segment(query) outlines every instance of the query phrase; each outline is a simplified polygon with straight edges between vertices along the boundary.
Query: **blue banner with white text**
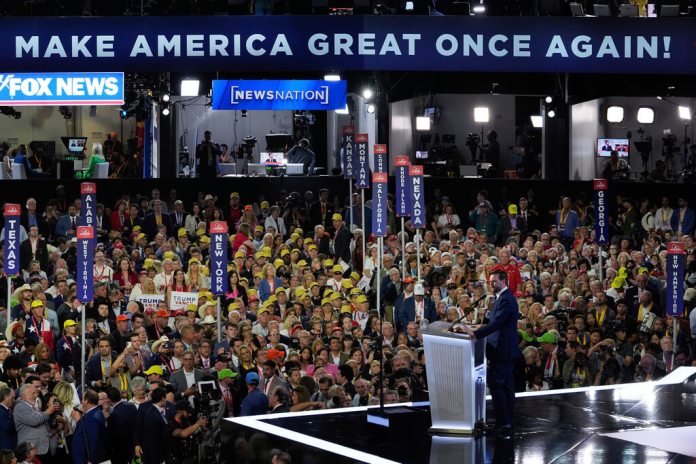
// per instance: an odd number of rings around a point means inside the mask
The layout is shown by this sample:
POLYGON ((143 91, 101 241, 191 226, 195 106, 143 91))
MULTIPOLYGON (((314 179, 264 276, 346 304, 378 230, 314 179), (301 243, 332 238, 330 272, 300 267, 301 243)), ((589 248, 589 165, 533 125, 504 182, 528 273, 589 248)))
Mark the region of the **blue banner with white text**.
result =
POLYGON ((355 157, 354 172, 356 180, 356 187, 359 189, 367 189, 370 185, 370 168, 369 163, 368 134, 355 134, 355 142, 356 152, 355 157))
POLYGON ((354 126, 343 126, 343 142, 341 150, 341 158, 343 175, 344 179, 354 179, 355 177, 354 171, 355 155, 354 130, 354 126))
POLYGON ((409 167, 409 156, 396 156, 395 159, 396 195, 395 199, 396 205, 396 217, 406 217, 411 215, 411 199, 410 192, 411 182, 408 171, 409 167))
POLYGON ((78 226, 76 235, 77 241, 77 272, 75 278, 76 282, 77 298, 81 303, 85 304, 92 301, 94 293, 94 273, 93 258, 96 234, 94 228, 89 226, 78 226))
POLYGON ((4 211, 4 270, 5 274, 11 276, 17 274, 21 271, 20 256, 20 224, 21 206, 18 204, 4 204, 4 211))
POLYGON ((608 182, 604 179, 595 179, 593 185, 595 193, 594 212, 595 238, 595 242, 600 245, 604 245, 608 243, 609 239, 608 212, 608 200, 607 196, 608 182))
POLYGON ((211 260, 211 268, 210 272, 212 293, 216 295, 224 295, 228 290, 228 271, 227 267, 228 255, 228 229, 226 221, 213 221, 210 226, 211 238, 210 252, 211 260))
POLYGON ((332 110, 345 108, 346 102, 346 81, 304 80, 214 80, 212 94, 212 110, 332 110))
POLYGON ((665 310, 668 315, 677 316, 682 316, 684 312, 684 272, 686 251, 684 242, 668 242, 667 247, 666 280, 666 301, 665 310))
POLYGON ((645 20, 606 18, 581 19, 570 17, 483 17, 403 15, 307 16, 232 16, 162 17, 142 16, 89 18, 79 17, 4 17, 0 35, 0 61, 5 69, 15 72, 162 71, 284 71, 369 70, 505 72, 696 74, 696 20, 692 18, 653 18, 645 20))
POLYGON ((411 227, 418 229, 426 228, 426 216, 424 196, 424 169, 422 165, 411 165, 409 168, 409 174, 411 181, 411 199, 412 199, 410 216, 411 218, 411 227))
POLYGON ((79 225, 94 227, 96 231, 97 226, 96 221, 96 183, 81 183, 80 187, 81 195, 81 208, 79 220, 80 224, 79 225))
POLYGON ((76 106, 97 105, 120 105, 124 103, 124 73, 52 73, 0 74, 0 106, 34 106, 49 105, 53 106, 64 105, 76 106))
POLYGON ((377 237, 384 237, 387 233, 387 206, 388 174, 385 172, 373 172, 372 199, 372 232, 377 237))

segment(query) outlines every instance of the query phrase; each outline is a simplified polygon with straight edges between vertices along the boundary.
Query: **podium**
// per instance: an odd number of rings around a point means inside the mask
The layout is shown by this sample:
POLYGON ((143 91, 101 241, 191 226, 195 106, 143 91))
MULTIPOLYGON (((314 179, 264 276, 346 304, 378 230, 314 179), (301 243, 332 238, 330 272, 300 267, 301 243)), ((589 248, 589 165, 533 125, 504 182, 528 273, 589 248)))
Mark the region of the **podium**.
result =
POLYGON ((472 434, 477 423, 485 421, 486 370, 485 339, 473 340, 467 335, 447 331, 451 323, 438 321, 428 326, 423 332, 423 337, 432 424, 429 432, 452 434, 472 434))

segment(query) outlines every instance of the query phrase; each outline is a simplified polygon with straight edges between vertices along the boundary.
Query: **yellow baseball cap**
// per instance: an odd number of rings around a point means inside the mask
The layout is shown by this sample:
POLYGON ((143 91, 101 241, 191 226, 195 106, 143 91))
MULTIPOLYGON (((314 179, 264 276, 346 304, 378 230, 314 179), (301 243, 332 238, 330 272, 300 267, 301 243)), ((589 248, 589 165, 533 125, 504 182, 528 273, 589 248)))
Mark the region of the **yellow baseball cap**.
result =
POLYGON ((315 244, 311 244, 308 246, 308 250, 314 250, 318 249, 317 245, 315 244))
POLYGON ((285 292, 285 289, 282 287, 278 287, 274 292, 275 295, 277 295, 282 292, 285 292))
POLYGON ((261 209, 266 209, 270 207, 270 205, 268 201, 262 201, 260 205, 261 209))
POLYGON ((364 303, 368 302, 368 300, 366 296, 364 295, 359 295, 357 298, 356 302, 359 303, 364 303))
POLYGON ((133 233, 134 232, 136 232, 142 230, 142 229, 140 225, 137 225, 132 228, 133 233))
POLYGON ((350 295, 353 296, 359 295, 363 292, 357 287, 353 287, 350 291, 350 295))
POLYGON ((242 251, 236 251, 234 255, 234 259, 241 258, 245 258, 246 256, 246 254, 242 251))
POLYGON ((337 292, 333 292, 330 297, 332 299, 330 300, 340 299, 341 297, 340 293, 337 292))
POLYGON ((334 264, 333 260, 329 259, 325 259, 323 263, 324 267, 332 267, 334 264))
POLYGON ((235 198, 239 199, 239 193, 237 192, 232 192, 230 195, 230 200, 231 198, 235 198))
POLYGON ((196 312, 198 311, 198 307, 196 304, 192 303, 191 303, 187 305, 186 310, 187 312, 192 311, 192 312, 196 312))
POLYGON ((146 237, 147 236, 143 233, 139 233, 136 237, 136 241, 140 241, 141 239, 145 239, 146 237))
POLYGON ((188 262, 189 265, 196 264, 200 264, 200 261, 196 258, 190 258, 188 262))
POLYGON ((187 235, 187 232, 185 228, 179 228, 178 231, 178 237, 181 237, 187 235))
POLYGON ((277 268, 283 266, 285 266, 285 262, 281 259, 276 259, 273 263, 273 265, 277 268))
POLYGON ((350 275, 350 277, 356 280, 360 280, 361 278, 360 274, 359 274, 355 271, 353 271, 350 275))
POLYGON ((287 255, 291 253, 290 252, 288 249, 283 249, 282 251, 281 249, 280 256, 283 257, 287 255))
POLYGON ((205 230, 200 228, 196 230, 196 234, 197 236, 201 236, 205 234, 205 230))
POLYGON ((338 272, 343 273, 343 267, 339 264, 335 264, 337 265, 332 266, 332 272, 334 273, 338 272))
POLYGON ((295 242, 300 238, 300 235, 296 233, 292 233, 290 236, 290 241, 295 242))
POLYGON ((303 229, 302 229, 298 227, 299 228, 294 229, 294 233, 296 233, 300 236, 302 236, 304 233, 303 229))
POLYGON ((313 239, 309 237, 308 237, 306 238, 305 238, 303 242, 304 244, 313 243, 313 239))
POLYGON ((342 221, 343 220, 342 215, 338 213, 334 213, 332 216, 332 220, 338 221, 342 221))
POLYGON ((203 243, 210 243, 211 241, 210 237, 204 235, 200 237, 200 242, 203 243))
POLYGON ((305 260, 301 260, 297 262, 296 266, 299 267, 304 267, 308 266, 308 264, 305 260))
POLYGON ((174 252, 170 251, 166 251, 163 256, 164 256, 165 259, 172 259, 174 256, 175 255, 174 252))
POLYGON ((42 307, 44 307, 45 306, 43 302, 43 301, 36 299, 38 300, 33 300, 31 304, 31 308, 42 307))
POLYGON ((342 305, 340 309, 340 313, 352 313, 352 309, 351 306, 346 304, 347 305, 342 305))
POLYGON ((233 302, 229 304, 227 308, 228 312, 239 309, 239 305, 235 302, 233 302))
POLYGON ((77 323, 76 321, 71 319, 67 319, 64 323, 64 329, 68 327, 75 326, 77 325, 77 323))
POLYGON ((329 298, 324 298, 321 300, 321 304, 322 306, 328 304, 329 304, 330 306, 331 302, 329 298))
POLYGON ((341 282, 341 284, 342 288, 346 289, 350 289, 353 288, 353 285, 351 281, 347 279, 343 279, 341 282))

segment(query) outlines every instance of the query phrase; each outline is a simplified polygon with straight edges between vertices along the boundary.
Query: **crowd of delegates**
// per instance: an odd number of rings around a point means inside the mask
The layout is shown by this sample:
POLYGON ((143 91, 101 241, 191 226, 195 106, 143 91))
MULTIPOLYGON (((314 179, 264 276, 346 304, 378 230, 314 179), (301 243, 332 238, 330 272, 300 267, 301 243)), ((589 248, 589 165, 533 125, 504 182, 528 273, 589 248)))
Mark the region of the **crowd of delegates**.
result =
POLYGON ((459 215, 447 196, 437 190, 427 209, 429 227, 416 236, 408 221, 403 232, 398 231, 390 197, 389 232, 380 251, 373 236, 367 236, 367 257, 362 254, 362 230, 347 226, 344 211, 329 191, 283 194, 280 204, 231 192, 226 202, 205 193, 195 203, 184 205, 173 189, 164 200, 156 189, 147 197, 122 196, 111 209, 98 204, 96 221, 98 241, 94 254, 94 300, 83 303, 76 298, 75 227, 79 222, 80 200, 68 200, 61 185, 52 200, 27 199, 21 218, 21 273, 13 278, 13 298, 0 313, 4 338, 0 343, 0 448, 29 463, 35 455, 43 462, 130 462, 135 455, 146 462, 191 462, 197 454, 210 456, 220 449, 217 422, 226 417, 375 404, 383 392, 387 404, 428 398, 421 330, 429 321, 462 319, 467 324, 485 324, 492 297, 487 284, 491 271, 504 270, 519 304, 519 342, 523 355, 516 362, 516 390, 526 391, 653 380, 693 361, 696 330, 696 251, 694 247, 694 214, 685 198, 663 198, 659 206, 619 197, 610 221, 612 241, 601 250, 593 241, 593 207, 584 199, 560 198, 557 209, 541 211, 532 193, 512 201, 478 192, 467 215, 459 215), (679 239, 686 247, 685 305, 673 333, 674 319, 665 313, 665 242, 679 239), (217 299, 211 292, 209 271, 210 221, 227 221, 229 228, 229 290, 217 299), (194 293, 196 301, 174 308, 172 292, 194 293), (81 320, 85 317, 86 366, 81 366, 81 320), (378 285, 384 320, 376 313, 378 285))

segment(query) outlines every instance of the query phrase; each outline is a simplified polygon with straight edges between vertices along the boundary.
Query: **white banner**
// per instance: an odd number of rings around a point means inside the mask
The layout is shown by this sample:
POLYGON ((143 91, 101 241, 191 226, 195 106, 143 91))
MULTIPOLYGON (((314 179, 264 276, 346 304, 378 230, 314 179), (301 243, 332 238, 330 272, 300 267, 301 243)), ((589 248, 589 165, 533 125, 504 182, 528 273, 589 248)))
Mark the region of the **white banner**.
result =
POLYGON ((197 304, 198 300, 198 293, 184 292, 171 292, 171 295, 169 305, 169 310, 172 311, 179 309, 186 309, 189 304, 197 304))
POLYGON ((138 297, 137 296, 137 300, 143 304, 144 310, 151 309, 156 309, 157 305, 160 301, 164 301, 164 295, 150 294, 143 294, 138 297))

